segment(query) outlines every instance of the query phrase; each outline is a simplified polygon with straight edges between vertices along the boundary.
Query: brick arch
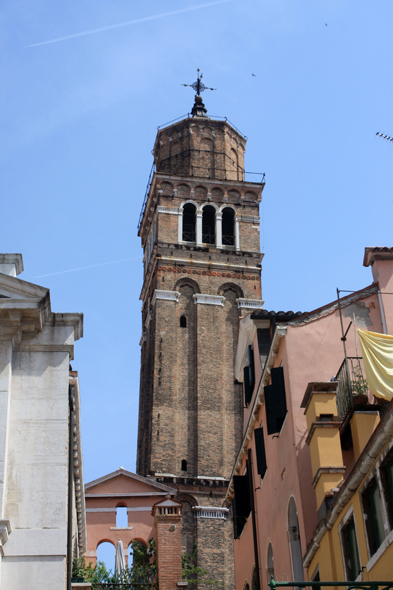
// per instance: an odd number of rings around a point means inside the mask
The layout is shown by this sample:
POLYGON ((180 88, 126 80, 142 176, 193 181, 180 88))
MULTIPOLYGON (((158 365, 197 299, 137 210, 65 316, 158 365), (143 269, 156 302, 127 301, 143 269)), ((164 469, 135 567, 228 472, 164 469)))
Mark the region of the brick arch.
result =
POLYGON ((219 287, 218 292, 217 290, 218 295, 223 295, 226 291, 231 290, 236 292, 238 298, 243 298, 244 296, 243 291, 239 286, 234 283, 224 283, 219 287))
POLYGON ((180 502, 182 503, 187 502, 193 507, 197 506, 198 504, 196 499, 192 496, 188 494, 178 494, 175 499, 180 502))
POLYGON ((97 550, 99 546, 103 543, 107 543, 105 542, 112 544, 116 549, 116 545, 115 542, 111 539, 106 537, 101 539, 97 542, 96 549, 97 550))
POLYGON ((184 286, 188 286, 194 289, 195 293, 201 293, 200 287, 199 286, 197 282, 190 278, 186 277, 182 278, 175 283, 174 289, 175 291, 184 286))
POLYGON ((196 500, 192 495, 186 494, 181 494, 176 497, 176 500, 182 502, 183 508, 182 506, 181 535, 181 545, 182 553, 186 552, 191 554, 197 539, 197 520, 194 514, 193 507, 197 506, 198 504, 196 500))

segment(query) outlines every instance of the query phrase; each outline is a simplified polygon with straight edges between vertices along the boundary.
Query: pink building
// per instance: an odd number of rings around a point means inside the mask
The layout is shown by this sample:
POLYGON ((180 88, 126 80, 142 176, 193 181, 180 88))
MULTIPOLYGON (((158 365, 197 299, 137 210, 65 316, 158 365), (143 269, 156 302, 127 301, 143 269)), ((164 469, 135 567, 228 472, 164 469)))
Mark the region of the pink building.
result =
POLYGON ((156 539, 156 529, 154 523, 153 506, 170 495, 173 499, 177 491, 148 477, 139 476, 120 467, 118 470, 91 482, 85 485, 87 542, 86 558, 95 565, 97 557, 97 547, 104 542, 111 542, 115 547, 119 538, 122 540, 127 559, 129 545, 133 539, 147 544, 150 539, 156 539), (127 526, 116 526, 116 514, 119 508, 126 508, 128 519, 127 526))
MULTIPOLYGON (((230 479, 226 500, 233 507, 235 568, 236 590, 266 588, 271 574, 279 581, 302 580, 306 578, 302 563, 306 548, 312 537, 315 528, 328 509, 335 488, 327 489, 318 506, 314 488, 317 483, 312 477, 309 447, 306 443, 307 431, 306 419, 301 405, 308 383, 339 381, 346 377, 343 369, 344 353, 342 335, 348 330, 345 341, 352 382, 362 369, 361 350, 355 328, 393 335, 393 248, 366 248, 364 266, 372 266, 373 282, 370 286, 340 298, 340 305, 335 301, 309 313, 277 312, 261 311, 241 318, 235 370, 236 379, 244 383, 244 436, 230 479)), ((348 422, 355 398, 337 397, 339 416, 343 421, 340 433, 343 449, 344 468, 331 466, 325 471, 333 481, 340 469, 348 473, 354 465, 354 455, 348 422)), ((382 411, 378 401, 370 395, 362 411, 382 411)), ((330 417, 321 415, 317 419, 329 421, 330 417)))

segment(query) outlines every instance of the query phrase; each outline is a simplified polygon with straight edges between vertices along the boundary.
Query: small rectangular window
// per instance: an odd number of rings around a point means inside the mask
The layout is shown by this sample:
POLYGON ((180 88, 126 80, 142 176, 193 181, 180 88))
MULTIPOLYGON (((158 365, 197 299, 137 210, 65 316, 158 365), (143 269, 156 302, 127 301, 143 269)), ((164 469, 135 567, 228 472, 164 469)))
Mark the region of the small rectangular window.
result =
POLYGON ((344 567, 347 581, 355 581, 361 571, 361 566, 354 519, 352 515, 341 529, 341 538, 344 560, 344 567))
POLYGON ((260 359, 262 370, 264 369, 265 363, 269 353, 271 344, 270 328, 258 328, 257 331, 258 346, 259 350, 260 359))
POLYGON ((383 541, 386 535, 384 527, 384 523, 381 503, 381 499, 377 481, 375 477, 374 477, 369 484, 366 489, 362 494, 362 501, 369 549, 370 551, 370 557, 375 553, 383 541))
POLYGON ((246 522, 246 518, 242 517, 239 516, 237 512, 236 503, 236 498, 234 497, 232 501, 233 531, 234 535, 234 539, 238 539, 240 537, 246 522))
POLYGON ((263 478, 267 469, 264 436, 263 429, 262 427, 254 430, 255 442, 257 462, 257 470, 261 477, 263 478))
POLYGON ((251 510, 250 500, 250 496, 248 480, 248 475, 238 475, 233 477, 234 487, 234 493, 236 500, 236 508, 238 516, 248 518, 249 514, 251 510))

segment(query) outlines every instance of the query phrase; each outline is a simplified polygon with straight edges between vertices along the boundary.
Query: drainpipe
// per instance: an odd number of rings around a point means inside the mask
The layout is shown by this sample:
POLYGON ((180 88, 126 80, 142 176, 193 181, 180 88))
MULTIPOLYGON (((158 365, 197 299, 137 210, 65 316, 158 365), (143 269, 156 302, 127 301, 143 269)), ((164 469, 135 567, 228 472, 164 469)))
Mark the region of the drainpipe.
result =
POLYGON ((69 450, 68 473, 68 504, 67 527, 67 590, 71 590, 72 564, 72 530, 73 488, 74 471, 73 470, 73 441, 74 419, 75 406, 74 387, 73 385, 69 385, 69 450))
POLYGON ((252 453, 251 449, 248 449, 247 471, 250 495, 250 500, 252 515, 253 540, 255 565, 257 576, 257 586, 256 590, 260 590, 261 587, 260 582, 260 578, 259 557, 257 536, 256 517, 254 495, 254 485, 252 463, 252 453))

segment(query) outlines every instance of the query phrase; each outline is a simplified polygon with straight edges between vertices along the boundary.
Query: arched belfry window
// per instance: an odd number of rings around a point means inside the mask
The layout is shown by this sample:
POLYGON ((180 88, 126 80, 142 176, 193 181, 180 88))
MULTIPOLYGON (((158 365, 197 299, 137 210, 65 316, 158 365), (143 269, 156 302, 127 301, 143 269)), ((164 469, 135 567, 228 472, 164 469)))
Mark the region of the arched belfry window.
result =
POLYGON ((187 462, 184 458, 181 463, 181 470, 183 471, 187 471, 187 462))
POLYGON ((235 246, 235 211, 231 208, 227 207, 222 210, 222 246, 235 246))
POLYGON ((214 207, 210 205, 208 205, 203 208, 202 227, 202 242, 208 244, 215 244, 215 215, 216 211, 214 207))
POLYGON ((196 228, 196 207, 191 203, 185 203, 183 210, 183 216, 182 241, 195 242, 196 228))
POLYGON ((182 315, 180 318, 180 327, 185 328, 187 327, 187 320, 186 316, 182 315))

